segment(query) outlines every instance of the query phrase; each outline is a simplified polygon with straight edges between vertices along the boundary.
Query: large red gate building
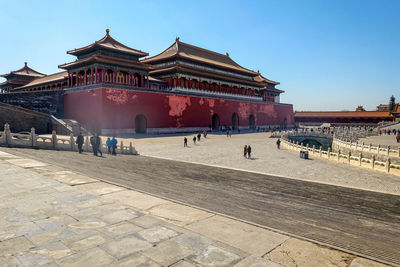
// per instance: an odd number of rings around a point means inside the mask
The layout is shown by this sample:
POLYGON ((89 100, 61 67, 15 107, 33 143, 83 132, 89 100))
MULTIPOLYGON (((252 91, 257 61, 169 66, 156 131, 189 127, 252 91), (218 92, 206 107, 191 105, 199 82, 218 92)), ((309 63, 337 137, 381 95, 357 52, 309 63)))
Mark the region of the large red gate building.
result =
POLYGON ((292 105, 280 103, 280 94, 284 92, 274 87, 280 83, 264 78, 260 73, 244 68, 231 59, 228 54, 222 54, 181 42, 178 37, 170 47, 156 56, 148 57, 148 53, 125 46, 111 37, 107 29, 106 35, 98 41, 87 46, 66 52, 76 57, 76 61, 58 66, 65 71, 51 75, 43 75, 30 69, 25 72, 32 75, 23 79, 17 75, 24 74, 24 69, 17 71, 16 75, 8 75, 9 79, 0 86, 5 93, 64 90, 64 117, 76 120, 93 130, 97 130, 103 134, 196 131, 202 129, 218 129, 223 126, 229 126, 233 128, 276 127, 291 127, 294 123, 292 105), (19 83, 13 82, 16 76, 19 83), (21 86, 21 80, 27 81, 21 86))

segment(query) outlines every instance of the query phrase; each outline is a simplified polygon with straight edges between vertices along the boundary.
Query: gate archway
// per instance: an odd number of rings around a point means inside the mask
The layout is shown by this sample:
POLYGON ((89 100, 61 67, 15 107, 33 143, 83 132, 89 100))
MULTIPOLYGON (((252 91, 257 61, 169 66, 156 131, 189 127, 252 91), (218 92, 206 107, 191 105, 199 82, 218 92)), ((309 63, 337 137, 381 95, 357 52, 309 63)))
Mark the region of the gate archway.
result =
POLYGON ((232 129, 238 129, 239 125, 239 118, 236 112, 235 111, 232 115, 232 129))
POLYGON ((136 133, 146 133, 147 129, 147 120, 145 116, 141 114, 140 114, 136 116, 135 121, 135 129, 136 133))
POLYGON ((219 130, 220 126, 220 120, 218 115, 216 114, 215 113, 212 117, 212 130, 219 130))
POLYGON ((254 115, 250 115, 249 118, 249 129, 254 129, 255 127, 255 119, 254 115))

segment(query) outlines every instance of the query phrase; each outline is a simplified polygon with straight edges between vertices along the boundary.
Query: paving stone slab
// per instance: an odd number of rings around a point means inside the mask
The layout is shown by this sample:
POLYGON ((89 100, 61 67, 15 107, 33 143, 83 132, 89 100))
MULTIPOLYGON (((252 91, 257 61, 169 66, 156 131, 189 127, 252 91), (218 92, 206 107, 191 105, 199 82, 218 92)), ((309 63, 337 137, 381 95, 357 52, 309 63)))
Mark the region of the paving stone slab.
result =
POLYGON ((120 267, 142 266, 151 267, 161 267, 161 265, 153 261, 147 257, 139 253, 135 254, 132 254, 134 255, 127 257, 127 258, 117 262, 113 263, 113 266, 120 267))
POLYGON ((291 238, 278 247, 267 254, 263 257, 274 262, 276 262, 285 266, 307 266, 312 267, 329 266, 344 267, 348 266, 348 261, 351 261, 355 256, 339 251, 335 250, 315 244, 310 242, 299 240, 300 239, 291 238))
POLYGON ((156 226, 151 228, 143 230, 139 232, 138 231, 138 235, 149 242, 154 243, 158 243, 176 236, 180 234, 179 233, 170 229, 166 228, 162 226, 156 226))
POLYGON ((154 207, 149 210, 150 214, 160 217, 171 223, 175 224, 179 226, 184 226, 203 219, 213 216, 214 214, 204 211, 187 206, 175 203, 165 203, 167 204, 162 204, 154 207))
POLYGON ((75 188, 77 188, 79 190, 92 194, 97 195, 101 195, 108 194, 114 192, 125 190, 124 188, 120 187, 110 184, 102 182, 96 182, 94 183, 84 184, 80 185, 76 185, 75 188))
POLYGON ((130 220, 133 223, 141 227, 146 228, 150 228, 154 226, 159 225, 164 223, 165 222, 161 220, 154 217, 150 215, 144 215, 137 218, 130 220))
POLYGON ((0 256, 0 266, 12 267, 21 266, 21 264, 19 260, 16 257, 12 256, 0 256))
POLYGON ((196 267, 196 265, 192 263, 187 261, 188 260, 183 259, 172 265, 170 266, 173 267, 196 267))
POLYGON ((218 215, 214 216, 187 226, 186 228, 211 238, 230 245, 237 248, 254 255, 261 256, 272 249, 286 241, 289 237, 267 230, 218 215))
POLYGON ((44 255, 37 254, 29 252, 26 252, 20 255, 17 255, 18 260, 21 262, 24 267, 28 267, 45 266, 47 267, 58 266, 53 259, 44 255))
POLYGON ((233 266, 235 267, 283 267, 283 265, 270 261, 264 258, 252 255, 248 257, 247 257, 238 263, 233 266))
POLYGON ((122 204, 130 206, 135 208, 141 210, 145 211, 155 206, 162 204, 172 203, 172 202, 155 197, 145 194, 132 190, 124 190, 126 191, 122 191, 105 195, 104 194, 103 198, 120 202, 122 204))
POLYGON ((0 152, 0 159, 16 159, 21 158, 12 154, 1 151, 0 152))
POLYGON ((123 222, 115 224, 114 224, 98 230, 114 238, 123 237, 123 236, 138 232, 139 231, 143 230, 143 228, 132 223, 128 222, 123 222))
POLYGON ((193 234, 191 235, 184 234, 179 236, 160 243, 159 244, 144 251, 143 254, 157 262, 165 266, 168 266, 181 260, 188 256, 197 252, 203 249, 209 245, 213 243, 213 241, 202 236, 193 234))
POLYGON ((59 171, 57 172, 53 172, 45 174, 45 176, 56 180, 62 183, 69 185, 77 185, 90 183, 99 182, 99 180, 98 180, 69 171, 59 171))
POLYGON ((36 254, 42 255, 53 259, 55 260, 60 259, 67 256, 72 254, 73 252, 61 242, 57 241, 59 242, 49 243, 48 243, 39 247, 30 250, 31 253, 36 254))
POLYGON ((150 248, 152 245, 148 242, 140 239, 134 236, 128 236, 121 239, 113 241, 107 243, 103 246, 104 250, 108 252, 111 255, 118 259, 120 259, 136 252, 144 250, 150 248))
POLYGON ((239 261, 241 257, 228 251, 213 245, 208 246, 208 247, 192 256, 189 257, 190 260, 193 261, 201 266, 211 266, 215 267, 220 266, 220 267, 227 266, 231 266, 235 263, 239 261))
POLYGON ((68 225, 68 228, 72 231, 76 233, 80 233, 90 230, 101 228, 107 225, 106 224, 106 223, 99 220, 91 220, 87 221, 82 221, 74 223, 68 225))
POLYGON ((368 259, 358 257, 354 259, 353 259, 349 267, 388 267, 388 265, 387 265, 373 261, 368 259))
POLYGON ((125 221, 138 217, 137 213, 135 211, 128 209, 121 209, 123 210, 118 210, 114 212, 112 212, 101 217, 102 220, 110 224, 125 221))
POLYGON ((5 160, 8 162, 12 164, 16 165, 20 167, 25 168, 40 167, 47 166, 49 165, 42 162, 35 160, 29 159, 25 159, 19 158, 17 159, 13 159, 5 160))
POLYGON ((18 237, 14 238, 8 239, 7 240, 0 242, 0 256, 7 256, 15 254, 19 252, 27 251, 28 250, 34 247, 34 244, 31 242, 25 237, 18 237))
POLYGON ((80 251, 93 247, 103 244, 106 242, 106 239, 102 236, 99 234, 95 235, 93 235, 78 241, 71 243, 68 247, 72 249, 70 250, 76 251, 80 251))
POLYGON ((73 267, 80 266, 110 266, 110 265, 115 259, 110 255, 103 250, 97 247, 95 248, 78 253, 65 258, 64 258, 58 262, 60 266, 64 267, 69 267, 69 266, 73 267))

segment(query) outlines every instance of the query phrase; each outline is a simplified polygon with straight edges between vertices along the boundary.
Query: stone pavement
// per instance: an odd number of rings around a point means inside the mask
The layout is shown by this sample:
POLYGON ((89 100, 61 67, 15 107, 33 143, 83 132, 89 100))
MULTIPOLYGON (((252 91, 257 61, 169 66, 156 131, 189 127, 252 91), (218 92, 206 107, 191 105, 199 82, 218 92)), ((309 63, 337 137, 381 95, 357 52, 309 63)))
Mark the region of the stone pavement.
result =
MULTIPOLYGON (((251 133, 249 134, 235 134, 229 139, 225 135, 209 134, 205 140, 202 136, 202 140, 194 145, 193 142, 189 142, 189 148, 183 148, 183 136, 153 137, 133 139, 127 139, 124 143, 132 140, 135 147, 141 155, 158 157, 225 167, 295 178, 343 186, 396 194, 400 194, 400 178, 396 176, 374 171, 318 159, 304 160, 299 158, 299 154, 293 151, 282 148, 277 151, 275 138, 268 138, 270 133, 251 133), (244 145, 251 145, 252 149, 252 159, 250 160, 243 157, 243 149, 244 145)), ((189 141, 191 141, 193 135, 189 135, 189 141)))
POLYGON ((0 153, 0 266, 173 266, 366 266, 386 266, 376 262, 268 230, 229 218, 104 182, 35 160, 20 158, 5 152, 0 153))

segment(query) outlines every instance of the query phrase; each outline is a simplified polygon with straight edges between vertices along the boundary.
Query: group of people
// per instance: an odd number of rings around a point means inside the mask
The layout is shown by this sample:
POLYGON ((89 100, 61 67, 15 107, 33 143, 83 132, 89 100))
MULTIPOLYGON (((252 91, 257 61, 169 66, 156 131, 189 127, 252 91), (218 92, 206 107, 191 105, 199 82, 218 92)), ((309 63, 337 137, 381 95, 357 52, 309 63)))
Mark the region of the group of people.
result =
MULTIPOLYGON (((194 144, 196 144, 196 140, 198 142, 200 142, 201 138, 201 132, 197 132, 199 133, 192 138, 194 139, 192 139, 194 144)), ((184 147, 185 147, 189 146, 187 145, 188 141, 187 137, 184 137, 184 147)), ((203 137, 206 138, 207 136, 207 131, 204 130, 203 133, 203 137)))
POLYGON ((386 135, 390 135, 392 132, 394 136, 395 134, 396 136, 396 132, 399 136, 400 132, 400 128, 399 130, 393 129, 394 130, 389 129, 385 129, 382 131, 383 130, 379 130, 379 135, 383 135, 382 134, 386 135))
POLYGON ((250 159, 251 157, 251 155, 252 149, 250 145, 245 145, 243 151, 243 155, 246 159, 246 157, 250 159))
MULTIPOLYGON (((97 133, 94 133, 92 137, 90 139, 90 143, 92 147, 93 151, 94 156, 98 156, 99 153, 102 158, 101 144, 101 139, 98 135, 97 133)), ((116 155, 116 150, 118 142, 114 135, 111 140, 108 136, 106 143, 107 148, 108 150, 108 154, 116 155)), ((76 142, 76 143, 78 147, 78 152, 81 154, 83 151, 84 138, 81 132, 77 137, 76 142)))

